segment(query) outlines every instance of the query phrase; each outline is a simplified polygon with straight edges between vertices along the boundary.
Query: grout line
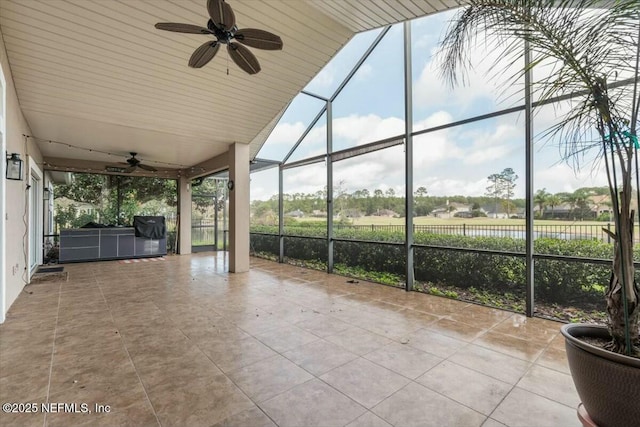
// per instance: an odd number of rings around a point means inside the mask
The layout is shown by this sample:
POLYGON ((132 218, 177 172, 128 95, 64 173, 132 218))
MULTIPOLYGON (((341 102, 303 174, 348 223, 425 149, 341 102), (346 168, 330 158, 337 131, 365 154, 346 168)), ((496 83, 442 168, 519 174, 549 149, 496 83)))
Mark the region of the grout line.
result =
MULTIPOLYGON (((141 379, 138 371, 124 339, 118 328, 120 340, 125 351, 134 368, 135 373, 137 378, 139 382, 156 419, 158 426, 162 426, 156 410, 149 396, 145 386, 141 379)), ((99 282, 97 282, 101 295, 106 306, 108 310, 113 324, 117 327, 111 308, 102 290, 102 287, 99 282)))
MULTIPOLYGON (((54 330, 54 335, 52 344, 51 357, 49 376, 48 385, 47 383, 46 403, 48 404, 50 400, 50 396, 52 376, 53 368, 54 364, 55 350, 55 346, 57 335, 58 325, 60 313, 60 309, 62 294, 62 281, 59 286, 58 293, 58 305, 56 314, 56 318, 54 330)), ((46 427, 47 423, 47 414, 46 412, 43 421, 43 427, 46 427)))

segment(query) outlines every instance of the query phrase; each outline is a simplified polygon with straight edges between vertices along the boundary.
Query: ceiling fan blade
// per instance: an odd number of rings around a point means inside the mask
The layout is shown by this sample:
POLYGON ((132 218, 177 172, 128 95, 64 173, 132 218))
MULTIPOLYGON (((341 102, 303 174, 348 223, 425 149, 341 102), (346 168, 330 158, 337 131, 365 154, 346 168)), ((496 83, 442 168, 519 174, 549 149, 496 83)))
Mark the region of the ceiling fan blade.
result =
POLYGON ((201 34, 211 34, 210 30, 204 27, 199 26, 190 24, 174 23, 156 23, 154 28, 167 31, 186 33, 201 34))
POLYGON ((193 53, 188 63, 189 67, 196 68, 200 68, 207 64, 216 54, 218 52, 220 45, 215 41, 208 41, 203 44, 196 49, 193 53))
POLYGON ((143 164, 139 164, 136 166, 147 171, 156 172, 157 170, 157 169, 151 166, 150 166, 143 164))
POLYGON ((228 31, 235 25, 235 16, 231 6, 227 4, 224 0, 207 0, 207 9, 212 21, 215 25, 228 31))
POLYGON ((129 174, 130 173, 134 172, 137 167, 138 166, 131 166, 129 167, 122 172, 123 173, 129 174))
POLYGON ((270 32, 258 29, 247 28, 239 30, 235 33, 235 39, 242 44, 259 49, 270 50, 281 50, 283 46, 283 43, 280 37, 270 32))
POLYGON ((249 74, 257 74, 261 69, 259 63, 257 59, 251 51, 247 48, 240 44, 231 42, 229 43, 227 48, 230 56, 235 63, 243 70, 249 74))

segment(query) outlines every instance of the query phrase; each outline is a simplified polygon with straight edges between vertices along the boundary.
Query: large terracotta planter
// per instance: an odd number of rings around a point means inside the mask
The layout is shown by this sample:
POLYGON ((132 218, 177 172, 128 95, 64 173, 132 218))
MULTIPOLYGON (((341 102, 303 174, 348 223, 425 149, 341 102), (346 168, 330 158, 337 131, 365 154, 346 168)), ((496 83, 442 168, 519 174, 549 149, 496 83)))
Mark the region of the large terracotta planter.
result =
POLYGON ((562 326, 561 331, 565 339, 566 352, 573 380, 580 398, 591 419, 600 427, 640 427, 640 359, 630 357, 610 352, 581 341, 576 337, 597 337, 611 339, 606 327, 586 324, 569 324, 562 326))

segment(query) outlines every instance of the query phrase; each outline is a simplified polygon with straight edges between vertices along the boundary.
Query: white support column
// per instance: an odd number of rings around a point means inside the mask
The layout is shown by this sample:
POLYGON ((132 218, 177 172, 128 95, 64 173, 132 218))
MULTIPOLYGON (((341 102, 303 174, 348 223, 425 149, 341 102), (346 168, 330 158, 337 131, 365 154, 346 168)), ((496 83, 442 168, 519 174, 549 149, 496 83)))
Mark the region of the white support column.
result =
POLYGON ((249 144, 234 143, 229 150, 229 267, 229 271, 236 273, 249 271, 249 246, 250 206, 249 144))
POLYGON ((178 192, 180 217, 179 218, 179 243, 178 252, 181 254, 190 254, 192 246, 191 241, 192 200, 191 183, 191 179, 186 177, 181 177, 178 181, 178 192))

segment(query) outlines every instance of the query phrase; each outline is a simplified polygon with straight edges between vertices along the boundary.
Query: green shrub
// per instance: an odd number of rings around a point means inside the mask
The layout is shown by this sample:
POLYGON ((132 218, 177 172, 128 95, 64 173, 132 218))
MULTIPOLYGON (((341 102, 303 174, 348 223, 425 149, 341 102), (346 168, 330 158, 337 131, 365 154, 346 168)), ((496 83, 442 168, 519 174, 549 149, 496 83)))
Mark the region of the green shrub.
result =
MULTIPOLYGON (((524 299, 526 278, 525 259, 519 256, 453 250, 449 248, 483 249, 524 254, 525 244, 523 239, 500 237, 477 237, 423 233, 415 233, 415 244, 434 246, 438 248, 415 247, 414 272, 417 281, 497 293, 515 295, 524 299)), ((361 240, 366 242, 334 241, 334 263, 342 269, 360 277, 380 281, 384 274, 389 274, 388 282, 394 281, 396 277, 404 277, 406 261, 404 245, 384 245, 376 242, 402 243, 405 238, 404 232, 392 232, 349 229, 335 230, 335 238, 361 240), (371 272, 368 276, 357 272, 371 272)), ((537 259, 535 263, 535 295, 537 300, 553 304, 600 304, 609 279, 611 266, 570 261, 537 259)), ((326 229, 318 227, 288 227, 287 232, 300 237, 284 236, 285 258, 322 263, 327 263, 327 244, 325 239, 310 239, 304 237, 325 237, 326 229)), ((588 258, 611 259, 613 245, 595 240, 565 240, 549 238, 539 238, 534 241, 534 253, 588 258)), ((278 236, 251 234, 252 252, 279 255, 278 236)), ((252 232, 277 233, 277 227, 267 226, 252 227, 252 232)), ((640 250, 636 247, 635 257, 640 260, 640 250)))

